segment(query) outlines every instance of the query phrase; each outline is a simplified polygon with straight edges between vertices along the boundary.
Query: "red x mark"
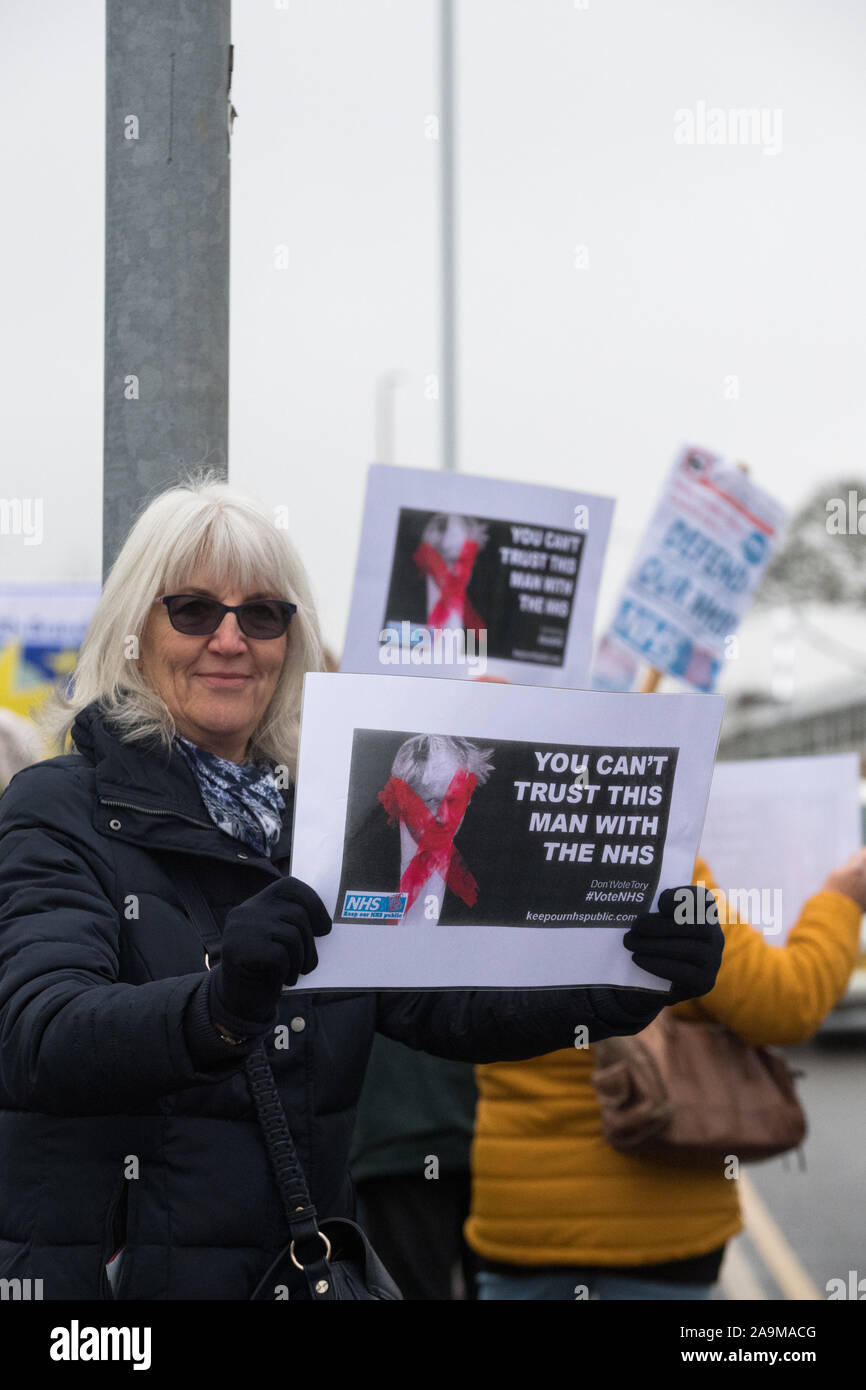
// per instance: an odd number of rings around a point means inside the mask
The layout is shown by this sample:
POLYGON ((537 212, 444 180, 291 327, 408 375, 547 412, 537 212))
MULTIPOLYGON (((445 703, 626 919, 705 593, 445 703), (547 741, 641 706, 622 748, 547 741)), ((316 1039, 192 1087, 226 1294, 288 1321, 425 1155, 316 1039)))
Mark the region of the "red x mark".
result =
POLYGON ((413 557, 415 564, 436 583, 439 589, 439 597, 428 617, 428 626, 442 627, 450 612, 455 611, 462 616, 463 626, 468 631, 482 629, 483 622, 474 609, 466 593, 474 564, 480 548, 476 541, 466 539, 452 570, 438 552, 425 541, 420 544, 413 557))
POLYGON ((402 822, 407 825, 418 847, 415 854, 401 877, 399 891, 408 893, 406 912, 413 905, 424 885, 435 871, 440 874, 448 887, 469 906, 473 906, 477 898, 477 885, 452 841, 477 783, 477 777, 463 768, 455 773, 434 816, 417 794, 404 780, 392 776, 378 795, 392 825, 402 822))

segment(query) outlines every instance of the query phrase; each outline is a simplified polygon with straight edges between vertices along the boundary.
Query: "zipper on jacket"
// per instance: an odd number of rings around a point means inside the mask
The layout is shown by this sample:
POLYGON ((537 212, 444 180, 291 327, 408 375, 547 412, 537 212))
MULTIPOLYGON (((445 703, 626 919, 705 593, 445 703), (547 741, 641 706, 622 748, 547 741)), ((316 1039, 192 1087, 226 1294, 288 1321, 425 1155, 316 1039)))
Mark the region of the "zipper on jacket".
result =
POLYGON ((100 804, 107 806, 117 806, 135 810, 140 813, 158 816, 166 816, 180 818, 207 829, 214 828, 210 824, 176 811, 150 809, 141 807, 127 802, 100 798, 100 804))

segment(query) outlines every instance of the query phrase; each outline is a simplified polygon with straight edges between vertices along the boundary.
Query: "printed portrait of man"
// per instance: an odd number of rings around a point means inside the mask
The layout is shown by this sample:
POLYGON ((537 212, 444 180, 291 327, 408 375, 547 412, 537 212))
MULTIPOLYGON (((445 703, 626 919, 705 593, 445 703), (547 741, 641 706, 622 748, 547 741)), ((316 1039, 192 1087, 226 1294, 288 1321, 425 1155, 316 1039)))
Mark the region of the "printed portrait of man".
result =
POLYGON ((485 625, 468 598, 467 590, 477 556, 487 543, 488 530, 481 522, 465 516, 438 514, 431 518, 424 530, 421 543, 413 557, 415 565, 427 577, 427 624, 432 627, 462 627, 468 630, 479 630, 485 625))
POLYGON ((396 751, 386 783, 376 793, 376 804, 346 845, 340 891, 341 904, 347 891, 406 895, 405 911, 398 920, 407 925, 466 920, 478 898, 478 882, 460 852, 459 834, 476 787, 486 784, 493 770, 492 749, 482 749, 467 738, 420 733, 405 740, 396 751))
POLYGON ((477 577, 476 562, 489 541, 489 526, 481 521, 461 515, 403 510, 401 514, 400 530, 394 556, 385 620, 386 624, 407 620, 419 626, 480 632, 486 625, 469 591, 477 577))

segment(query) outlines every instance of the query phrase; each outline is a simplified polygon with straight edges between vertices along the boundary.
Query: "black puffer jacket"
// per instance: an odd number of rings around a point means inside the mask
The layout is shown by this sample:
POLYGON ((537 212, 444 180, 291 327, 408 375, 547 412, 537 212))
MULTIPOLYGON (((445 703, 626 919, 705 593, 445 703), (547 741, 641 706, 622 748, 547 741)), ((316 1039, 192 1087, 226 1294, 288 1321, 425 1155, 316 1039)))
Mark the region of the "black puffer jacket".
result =
MULTIPOLYGON (((109 1298, 105 1261, 125 1241, 127 1252, 116 1297, 123 1299, 246 1299, 287 1237, 284 1220, 237 1049, 203 1034, 196 1007, 204 972, 203 947, 172 880, 178 854, 194 869, 221 928, 227 911, 288 870, 291 812, 271 860, 259 857, 211 823, 185 761, 114 738, 95 703, 78 716, 72 733, 78 752, 35 765, 16 775, 0 801, 0 1277, 42 1279, 45 1299, 109 1298)), ((626 999, 635 1012, 622 1013, 611 991, 319 993, 286 990, 278 1018, 289 1027, 289 1048, 267 1048, 319 1216, 352 1215, 353 1201, 346 1163, 355 1107, 375 1030, 441 1056, 481 1061, 520 1059, 571 1045, 576 1025, 588 1023, 591 1039, 639 1031, 660 1008, 665 996, 637 992, 626 999)))

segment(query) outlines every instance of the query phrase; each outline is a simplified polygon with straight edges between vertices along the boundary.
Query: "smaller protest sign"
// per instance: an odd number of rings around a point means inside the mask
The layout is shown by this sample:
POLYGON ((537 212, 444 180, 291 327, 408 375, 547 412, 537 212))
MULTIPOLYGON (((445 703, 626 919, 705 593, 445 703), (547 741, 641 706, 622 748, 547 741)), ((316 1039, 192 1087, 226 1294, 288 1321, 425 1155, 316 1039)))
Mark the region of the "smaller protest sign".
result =
POLYGON ((377 465, 370 469, 353 599, 341 669, 348 672, 474 677, 489 674, 528 684, 580 685, 586 678, 597 592, 613 507, 611 499, 551 488, 469 476, 377 465))
POLYGON ((756 928, 773 944, 783 945, 806 900, 819 890, 828 873, 847 859, 861 844, 858 755, 852 754, 726 761, 715 767, 700 852, 719 887, 724 891, 730 911, 756 928))
POLYGON ((785 511, 741 469, 704 449, 688 446, 681 451, 649 523, 611 625, 612 637, 641 656, 648 664, 703 691, 713 690, 729 643, 747 609, 780 536, 785 511))
POLYGON ((69 581, 38 583, 7 583, 0 585, 0 705, 24 716, 48 697, 57 681, 70 676, 74 668, 78 649, 84 638, 100 595, 99 583, 69 581))
POLYGON ((639 662, 632 651, 620 645, 606 633, 599 641, 594 654, 591 677, 591 686, 594 690, 616 692, 628 692, 634 689, 637 681, 639 662))
POLYGON ((620 940, 635 916, 652 909, 662 888, 690 884, 724 701, 688 695, 640 696, 456 682, 408 686, 392 677, 307 675, 296 802, 292 873, 316 888, 336 924, 319 951, 320 963, 305 988, 492 987, 600 983, 665 987, 635 967, 620 940))

